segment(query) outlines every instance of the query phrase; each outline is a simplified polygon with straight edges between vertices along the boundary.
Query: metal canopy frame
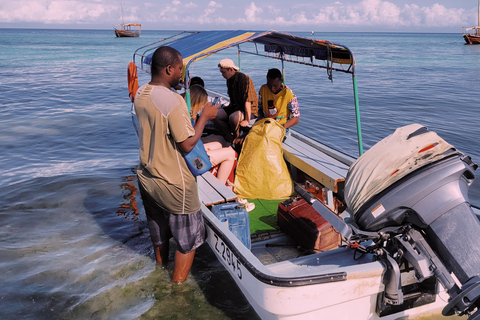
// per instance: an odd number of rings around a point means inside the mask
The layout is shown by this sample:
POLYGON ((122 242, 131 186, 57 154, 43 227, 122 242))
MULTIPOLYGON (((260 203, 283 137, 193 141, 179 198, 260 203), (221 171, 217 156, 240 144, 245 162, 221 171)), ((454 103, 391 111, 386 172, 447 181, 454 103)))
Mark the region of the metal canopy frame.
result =
MULTIPOLYGON (((212 45, 195 43, 200 51, 184 58, 184 68, 185 88, 187 105, 190 111, 190 94, 188 84, 190 68, 194 62, 227 49, 237 47, 238 53, 238 65, 241 69, 240 54, 244 53, 278 60, 282 60, 282 72, 284 75, 284 61, 328 70, 327 71, 328 80, 333 81, 333 71, 351 74, 352 76, 356 122, 359 155, 363 155, 363 148, 360 117, 357 84, 355 69, 355 60, 353 54, 347 47, 333 43, 329 41, 297 36, 292 34, 273 31, 262 32, 236 31, 206 31, 210 35, 224 35, 230 37, 212 45), (253 44, 253 50, 245 48, 248 43, 253 44), (259 48, 259 44, 264 46, 263 53, 259 48), (201 45, 207 47, 202 49, 201 45)), ((150 73, 151 56, 156 49, 161 46, 178 46, 187 41, 186 46, 195 39, 190 37, 201 36, 202 32, 183 31, 137 49, 133 56, 133 61, 140 70, 150 73)))

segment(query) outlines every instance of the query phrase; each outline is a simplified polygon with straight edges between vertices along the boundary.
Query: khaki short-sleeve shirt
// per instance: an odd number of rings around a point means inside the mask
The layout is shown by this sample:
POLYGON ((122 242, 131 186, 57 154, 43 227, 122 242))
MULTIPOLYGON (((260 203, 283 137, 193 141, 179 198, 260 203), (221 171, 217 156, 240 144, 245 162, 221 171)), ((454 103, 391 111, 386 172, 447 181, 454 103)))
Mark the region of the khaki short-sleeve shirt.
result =
POLYGON ((146 84, 138 90, 134 103, 139 125, 139 140, 140 164, 137 172, 139 181, 154 200, 164 209, 175 214, 191 214, 201 209, 198 195, 198 188, 194 177, 190 171, 177 145, 196 133, 192 127, 186 103, 180 95, 163 86, 157 86, 146 84))

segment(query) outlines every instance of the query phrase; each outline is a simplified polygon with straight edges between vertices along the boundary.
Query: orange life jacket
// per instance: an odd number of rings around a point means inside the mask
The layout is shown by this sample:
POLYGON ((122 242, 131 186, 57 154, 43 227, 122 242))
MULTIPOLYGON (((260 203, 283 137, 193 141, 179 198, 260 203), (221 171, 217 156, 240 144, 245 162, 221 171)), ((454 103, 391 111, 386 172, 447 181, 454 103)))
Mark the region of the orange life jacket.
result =
POLYGON ((129 62, 127 72, 129 94, 129 96, 132 102, 134 102, 134 100, 136 93, 138 89, 138 83, 137 68, 133 62, 129 62))

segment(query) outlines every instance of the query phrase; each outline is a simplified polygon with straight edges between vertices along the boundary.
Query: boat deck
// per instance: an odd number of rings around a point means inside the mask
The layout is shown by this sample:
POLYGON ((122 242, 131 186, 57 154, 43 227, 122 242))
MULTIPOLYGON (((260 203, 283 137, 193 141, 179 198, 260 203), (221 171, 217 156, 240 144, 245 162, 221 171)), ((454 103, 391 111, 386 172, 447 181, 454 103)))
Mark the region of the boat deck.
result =
POLYGON ((217 204, 234 201, 237 197, 236 194, 220 182, 211 172, 208 171, 201 175, 197 177, 197 181, 200 199, 208 207, 217 204))
MULTIPOLYGON (((354 158, 350 157, 328 147, 313 142, 307 137, 292 130, 282 145, 285 159, 289 166, 292 178, 299 183, 304 183, 306 178, 325 188, 324 202, 334 211, 339 209, 335 199, 338 195, 343 196, 344 179, 354 158)), ((288 235, 281 231, 277 223, 277 212, 279 203, 286 199, 271 200, 257 199, 246 199, 251 203, 255 203, 255 209, 249 212, 251 239, 252 246, 251 251, 263 265, 269 265, 318 253, 318 251, 308 250, 301 247, 288 235)), ((208 207, 223 203, 236 201, 236 194, 218 181, 209 171, 208 172, 197 178, 201 201, 208 207)), ((341 215, 348 217, 349 213, 345 213, 341 215)))
POLYGON ((251 251, 257 258, 261 262, 265 265, 269 265, 296 258, 302 256, 302 249, 299 248, 294 240, 289 236, 283 233, 280 232, 276 233, 272 233, 270 237, 256 238, 257 241, 252 243, 251 251))

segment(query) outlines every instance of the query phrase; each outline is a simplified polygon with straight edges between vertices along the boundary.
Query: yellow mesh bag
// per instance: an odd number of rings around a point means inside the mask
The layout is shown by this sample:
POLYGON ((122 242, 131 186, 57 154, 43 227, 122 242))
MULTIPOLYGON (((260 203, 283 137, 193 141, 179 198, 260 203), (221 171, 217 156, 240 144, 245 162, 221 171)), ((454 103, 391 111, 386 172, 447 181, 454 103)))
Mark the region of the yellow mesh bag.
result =
POLYGON ((255 199, 282 199, 290 197, 293 193, 293 184, 284 159, 281 144, 285 134, 285 130, 282 125, 271 119, 267 118, 256 122, 252 127, 245 139, 238 161, 234 185, 235 192, 240 198, 255 199))

